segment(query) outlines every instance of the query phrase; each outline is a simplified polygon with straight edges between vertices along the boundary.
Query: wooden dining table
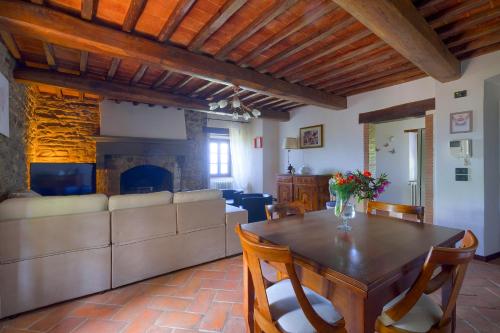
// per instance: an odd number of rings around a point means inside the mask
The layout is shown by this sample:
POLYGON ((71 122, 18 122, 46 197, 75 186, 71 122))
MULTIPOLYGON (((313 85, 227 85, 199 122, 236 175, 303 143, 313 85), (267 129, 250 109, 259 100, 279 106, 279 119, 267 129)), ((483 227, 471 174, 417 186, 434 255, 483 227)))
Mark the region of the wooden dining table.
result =
MULTIPOLYGON (((241 227, 253 239, 273 244, 290 246, 301 283, 329 299, 345 319, 347 331, 351 333, 366 332, 373 332, 376 319, 380 314, 384 305, 412 285, 421 269, 431 246, 452 247, 464 236, 464 231, 435 225, 405 221, 389 217, 357 213, 354 219, 350 221, 353 230, 346 232, 336 229, 340 222, 331 209, 308 213, 303 216, 293 216, 271 221, 246 224, 241 227)), ((247 330, 253 333, 253 317, 254 295, 253 284, 244 259, 244 308, 247 330)), ((451 281, 441 289, 444 302, 449 298, 451 290, 451 281)))

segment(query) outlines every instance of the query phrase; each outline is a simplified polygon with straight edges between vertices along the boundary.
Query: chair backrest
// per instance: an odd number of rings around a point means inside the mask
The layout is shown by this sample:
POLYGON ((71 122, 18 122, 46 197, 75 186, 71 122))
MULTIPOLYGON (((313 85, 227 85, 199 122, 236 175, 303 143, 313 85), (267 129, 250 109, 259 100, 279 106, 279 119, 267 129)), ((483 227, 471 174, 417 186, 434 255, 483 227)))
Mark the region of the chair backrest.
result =
POLYGON ((423 223, 424 221, 424 206, 417 206, 398 204, 394 204, 385 202, 373 201, 369 201, 367 207, 367 214, 378 215, 388 215, 393 217, 397 217, 404 220, 420 222, 423 223), (397 216, 393 213, 400 214, 397 216))
POLYGON ((241 199, 241 207, 248 211, 248 221, 249 223, 253 222, 262 221, 266 220, 265 206, 272 203, 272 197, 245 197, 241 199))
POLYGON ((254 197, 263 197, 263 194, 261 193, 235 193, 234 196, 234 205, 237 206, 241 206, 241 201, 243 198, 254 197))
POLYGON ((336 332, 338 329, 343 331, 343 326, 338 326, 332 325, 324 321, 315 311, 306 297, 294 267, 292 255, 288 247, 260 243, 253 240, 246 235, 238 223, 235 230, 240 239, 243 251, 243 255, 248 267, 254 287, 256 299, 254 310, 254 316, 260 328, 265 332, 279 332, 274 323, 270 309, 266 289, 267 282, 263 275, 261 263, 263 261, 279 264, 284 266, 298 301, 306 317, 315 329, 319 332, 336 332))
POLYGON ((265 206, 266 212, 266 216, 267 220, 277 219, 292 215, 298 215, 303 216, 305 213, 305 207, 303 202, 299 201, 295 201, 287 203, 279 203, 265 206))
POLYGON ((432 247, 417 279, 403 298, 383 314, 389 317, 392 321, 396 322, 406 315, 417 302, 423 293, 428 294, 432 293, 439 289, 452 278, 452 287, 450 296, 446 304, 442 304, 443 311, 443 315, 436 328, 442 328, 448 325, 451 321, 452 312, 455 306, 458 295, 461 288, 468 265, 473 258, 478 245, 478 240, 472 232, 468 230, 463 239, 460 248, 452 248, 432 247), (439 268, 439 273, 434 275, 439 268))
POLYGON ((237 190, 229 189, 222 189, 222 197, 227 200, 232 200, 238 192, 237 190))

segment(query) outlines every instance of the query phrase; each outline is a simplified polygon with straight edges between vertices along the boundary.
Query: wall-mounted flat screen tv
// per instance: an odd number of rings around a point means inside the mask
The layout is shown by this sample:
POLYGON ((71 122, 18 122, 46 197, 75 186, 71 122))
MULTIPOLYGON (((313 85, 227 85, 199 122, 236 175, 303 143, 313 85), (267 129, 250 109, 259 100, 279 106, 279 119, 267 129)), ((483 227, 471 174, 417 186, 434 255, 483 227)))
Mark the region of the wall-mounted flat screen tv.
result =
POLYGON ((96 193, 96 181, 95 164, 91 163, 30 163, 30 186, 32 190, 44 196, 59 195, 78 195, 96 193))

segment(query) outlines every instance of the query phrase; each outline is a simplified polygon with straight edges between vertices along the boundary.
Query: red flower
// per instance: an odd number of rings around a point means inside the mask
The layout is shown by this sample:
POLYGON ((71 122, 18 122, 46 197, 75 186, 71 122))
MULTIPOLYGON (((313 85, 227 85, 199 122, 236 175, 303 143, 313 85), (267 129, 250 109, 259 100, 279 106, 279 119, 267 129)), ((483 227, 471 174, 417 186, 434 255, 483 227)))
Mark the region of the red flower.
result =
POLYGON ((354 177, 353 175, 349 175, 348 178, 349 181, 351 181, 355 178, 354 177))
POLYGON ((371 172, 370 172, 366 170, 363 172, 363 175, 366 177, 371 177, 372 176, 371 172))

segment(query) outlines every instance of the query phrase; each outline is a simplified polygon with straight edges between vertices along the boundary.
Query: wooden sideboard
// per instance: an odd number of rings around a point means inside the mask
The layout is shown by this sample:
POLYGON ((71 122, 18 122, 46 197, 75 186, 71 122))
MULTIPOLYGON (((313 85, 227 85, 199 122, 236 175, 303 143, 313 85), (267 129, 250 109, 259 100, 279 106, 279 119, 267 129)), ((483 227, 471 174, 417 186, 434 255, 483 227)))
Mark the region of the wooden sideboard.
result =
POLYGON ((277 177, 277 186, 278 202, 288 202, 297 200, 304 202, 307 211, 313 211, 325 209, 325 205, 329 198, 328 182, 331 177, 330 175, 296 175, 284 174, 277 177))

